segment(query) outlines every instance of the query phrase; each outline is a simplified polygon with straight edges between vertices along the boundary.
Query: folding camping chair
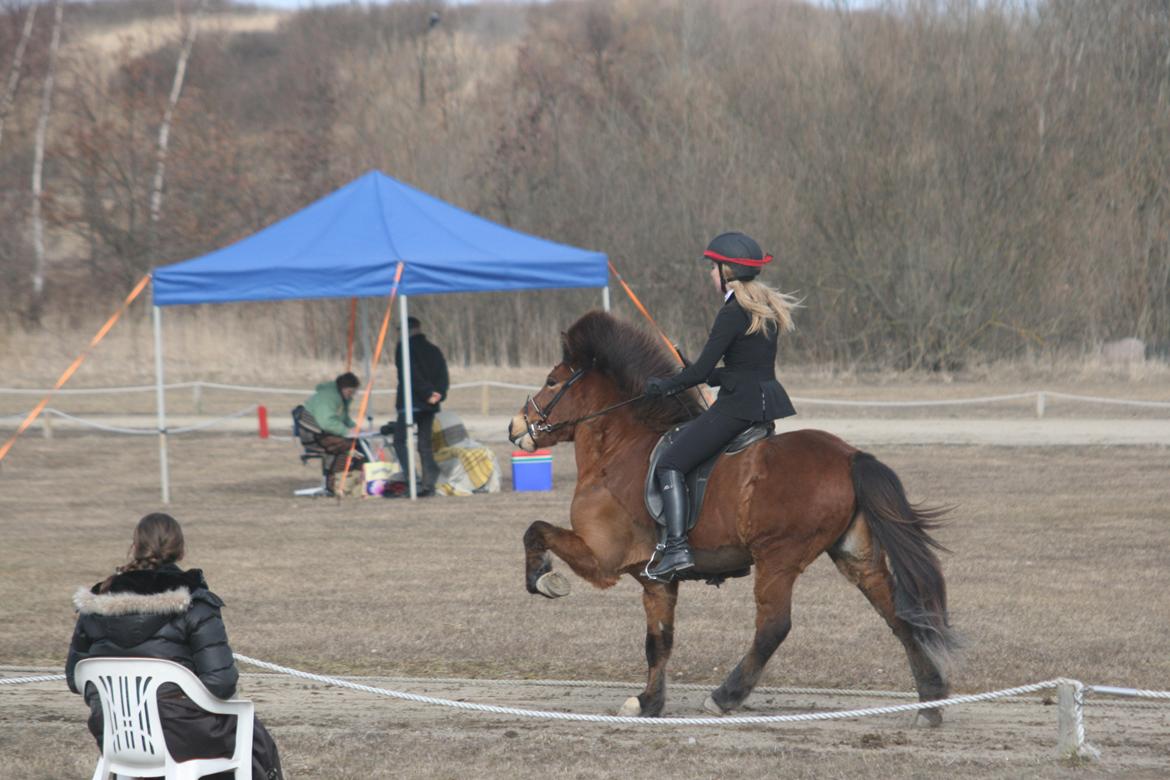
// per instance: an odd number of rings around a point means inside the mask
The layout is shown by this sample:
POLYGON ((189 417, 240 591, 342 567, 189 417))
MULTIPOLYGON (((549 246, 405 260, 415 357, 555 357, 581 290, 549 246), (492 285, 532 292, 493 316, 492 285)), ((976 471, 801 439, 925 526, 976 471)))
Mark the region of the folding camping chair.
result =
MULTIPOLYGON (((320 459, 322 468, 322 484, 317 487, 295 490, 293 495, 311 497, 331 495, 328 481, 332 459, 339 456, 326 451, 319 441, 324 432, 303 405, 298 405, 292 412, 294 439, 300 443, 302 450, 300 456, 302 464, 306 464, 313 459, 320 459)), ((357 448, 367 463, 375 459, 366 440, 359 437, 357 448)))

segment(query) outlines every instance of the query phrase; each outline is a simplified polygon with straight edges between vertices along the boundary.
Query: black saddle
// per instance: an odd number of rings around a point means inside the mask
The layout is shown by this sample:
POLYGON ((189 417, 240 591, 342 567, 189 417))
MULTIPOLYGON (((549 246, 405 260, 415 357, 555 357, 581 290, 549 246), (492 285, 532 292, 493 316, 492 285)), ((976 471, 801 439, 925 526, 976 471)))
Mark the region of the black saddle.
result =
MULTIPOLYGON (((703 502, 709 476, 719 458, 723 455, 733 455, 743 451, 752 444, 771 435, 774 430, 774 422, 754 424, 736 437, 717 453, 686 474, 690 502, 688 510, 687 531, 691 530, 697 521, 703 502)), ((663 451, 676 440, 682 431, 691 424, 689 420, 669 430, 661 438, 651 453, 645 488, 645 503, 647 510, 659 526, 663 526, 663 501, 655 476, 655 469, 663 451)))

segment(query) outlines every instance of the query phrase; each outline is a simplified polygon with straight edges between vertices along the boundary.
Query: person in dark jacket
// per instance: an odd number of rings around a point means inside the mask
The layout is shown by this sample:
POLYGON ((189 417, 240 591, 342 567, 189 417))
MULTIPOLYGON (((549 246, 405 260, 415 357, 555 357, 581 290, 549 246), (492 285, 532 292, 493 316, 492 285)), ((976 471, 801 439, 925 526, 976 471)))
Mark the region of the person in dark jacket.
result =
MULTIPOLYGON (((84 692, 76 687, 74 672, 78 661, 94 657, 137 657, 166 659, 180 664, 193 671, 212 694, 224 700, 234 695, 239 676, 220 613, 224 602, 208 588, 200 569, 183 570, 175 564, 184 556, 184 538, 178 522, 168 514, 156 513, 143 517, 135 529, 130 562, 91 588, 79 588, 73 599, 78 615, 65 668, 68 687, 75 693, 82 693, 91 711, 87 726, 102 748, 103 716, 98 691, 90 684, 84 692)), ((234 750, 235 717, 205 712, 189 700, 175 685, 160 687, 158 708, 168 749, 177 761, 230 756, 234 750)), ((254 722, 253 745, 253 776, 265 780, 279 780, 283 777, 278 751, 269 733, 257 718, 254 722)), ((231 778, 233 773, 222 773, 212 777, 231 778)))
MULTIPOLYGON (((447 363, 441 350, 422 333, 420 320, 412 316, 408 318, 411 377, 411 396, 422 474, 418 496, 433 495, 439 469, 433 455, 432 432, 434 419, 447 395, 449 384, 447 363)), ((395 456, 405 472, 408 467, 402 342, 396 348, 395 360, 398 373, 398 382, 396 402, 397 420, 393 427, 395 456)), ((384 426, 383 433, 387 433, 388 426, 384 426)))
POLYGON ((700 357, 671 378, 652 377, 644 387, 647 397, 669 396, 703 382, 721 388, 716 402, 693 422, 663 454, 654 472, 663 496, 667 539, 647 566, 646 576, 668 582, 678 572, 694 566, 693 556, 686 537, 688 498, 685 474, 720 450, 723 446, 754 423, 774 420, 796 414, 788 396, 776 378, 775 366, 779 333, 794 329, 791 312, 798 301, 756 280, 763 266, 772 261, 752 238, 740 232, 723 233, 712 240, 703 256, 712 263, 711 281, 725 298, 700 357))

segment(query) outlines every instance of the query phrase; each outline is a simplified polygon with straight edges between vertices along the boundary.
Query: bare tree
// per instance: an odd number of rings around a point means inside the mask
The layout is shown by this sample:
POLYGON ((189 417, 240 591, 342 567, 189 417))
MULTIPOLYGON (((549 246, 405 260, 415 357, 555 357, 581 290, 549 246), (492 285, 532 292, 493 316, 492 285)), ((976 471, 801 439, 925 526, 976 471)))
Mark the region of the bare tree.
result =
POLYGON ((44 285, 45 250, 44 246, 42 208, 43 186, 43 165, 48 123, 51 110, 63 12, 63 0, 56 0, 54 7, 54 19, 51 36, 48 63, 43 88, 40 112, 37 125, 32 180, 32 220, 35 261, 33 277, 33 289, 34 297, 32 315, 34 322, 38 320, 44 285))
POLYGON ((38 7, 35 3, 31 3, 26 13, 26 17, 18 43, 15 50, 4 97, 0 105, 0 141, 2 139, 5 121, 10 111, 17 92, 22 75, 23 56, 33 29, 36 13, 38 7))
POLYGON ((180 24, 186 26, 182 46, 177 60, 175 73, 165 112, 159 130, 156 152, 156 165, 150 203, 150 219, 153 230, 157 225, 161 211, 169 137, 176 107, 182 91, 188 62, 197 36, 198 24, 202 17, 206 6, 206 0, 198 0, 193 17, 182 18, 181 7, 176 2, 176 9, 180 16, 180 24))

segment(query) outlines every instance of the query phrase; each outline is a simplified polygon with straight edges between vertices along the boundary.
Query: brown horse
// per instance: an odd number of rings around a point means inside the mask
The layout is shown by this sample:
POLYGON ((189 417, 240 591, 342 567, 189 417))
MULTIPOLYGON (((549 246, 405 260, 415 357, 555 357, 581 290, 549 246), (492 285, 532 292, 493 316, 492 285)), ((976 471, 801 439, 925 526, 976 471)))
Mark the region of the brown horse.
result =
MULTIPOLYGON (((707 709, 722 714, 738 708, 756 685, 767 662, 789 631, 794 579, 820 555, 827 552, 840 571, 862 591, 905 647, 921 702, 945 698, 950 690, 946 672, 955 639, 948 622, 944 578, 933 548, 942 548, 928 535, 942 511, 912 507, 895 472, 877 460, 824 431, 803 430, 772 436, 718 462, 711 475, 700 516, 690 536, 698 572, 715 575, 753 567, 757 630, 748 652, 706 702, 707 709)), ((678 581, 666 584, 647 579, 642 572, 656 545, 655 525, 643 499, 649 454, 663 431, 701 411, 694 391, 670 398, 649 400, 640 398, 646 378, 673 374, 674 364, 663 346, 642 331, 598 311, 581 317, 563 337, 564 359, 550 371, 545 385, 509 423, 509 439, 527 451, 569 440, 575 443, 578 477, 570 511, 571 530, 537 520, 524 533, 527 589, 551 598, 568 594, 568 581, 551 570, 550 552, 563 559, 575 573, 601 589, 614 585, 622 574, 631 575, 642 584, 647 630, 645 647, 649 671, 645 690, 620 708, 623 714, 660 716, 665 702, 665 668, 671 652, 678 581)), ((921 712, 932 726, 942 722, 936 707, 921 712)))

